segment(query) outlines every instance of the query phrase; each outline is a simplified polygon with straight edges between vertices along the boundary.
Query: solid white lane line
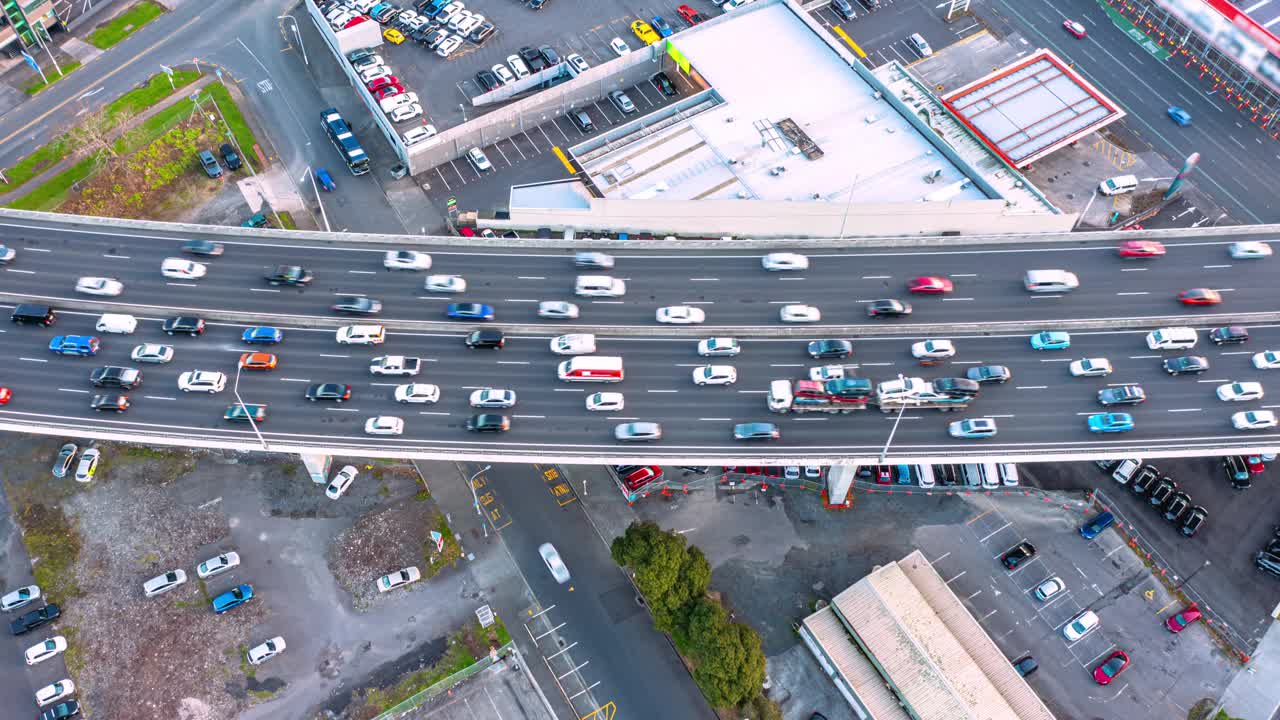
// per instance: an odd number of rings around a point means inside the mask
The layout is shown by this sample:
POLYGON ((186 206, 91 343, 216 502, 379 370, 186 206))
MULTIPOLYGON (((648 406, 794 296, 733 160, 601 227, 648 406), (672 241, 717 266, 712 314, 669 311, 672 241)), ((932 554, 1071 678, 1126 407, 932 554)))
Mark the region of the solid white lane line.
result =
POLYGON ((1222 384, 1232 382, 1228 379, 1202 379, 1196 381, 1199 383, 1217 383, 1222 384))
POLYGON ((878 362, 874 363, 862 363, 859 365, 863 367, 878 366, 891 366, 895 363, 891 362, 878 362))
POLYGON ((250 291, 255 292, 278 293, 282 291, 279 289, 265 288, 250 288, 250 291))
POLYGON ((779 277, 778 280, 789 281, 802 281, 807 279, 802 277, 779 277))
POLYGON ((1141 355, 1137 356, 1129 356, 1129 359, 1158 359, 1162 357, 1161 355, 1141 355))
POLYGON ((83 394, 87 394, 91 391, 80 389, 62 388, 58 388, 59 391, 83 394))
POLYGON ((447 301, 452 299, 448 296, 432 295, 420 295, 416 297, 417 299, 447 301))
POLYGON ((796 421, 825 421, 831 419, 826 417, 801 417, 793 419, 796 421))
POLYGON ((1136 296, 1149 295, 1150 293, 1146 291, 1137 291, 1133 292, 1117 292, 1116 295, 1119 296, 1136 296))
POLYGON ((355 274, 367 274, 372 275, 377 273, 376 271, 368 270, 348 270, 348 273, 355 274))
POLYGON ((116 255, 108 254, 104 254, 101 256, 105 258, 116 259, 131 259, 131 256, 116 255))
POLYGON ((1148 270, 1148 268, 1125 268, 1120 270, 1122 272, 1144 272, 1148 270))
POLYGON ((962 297, 960 298, 943 298, 943 302, 952 301, 974 301, 976 298, 968 297, 962 297))
POLYGON ((530 361, 497 361, 497 364, 512 365, 527 365, 531 364, 530 361))
POLYGON ((804 367, 804 364, 795 363, 797 364, 771 364, 770 367, 804 367))
POLYGON ((1233 266, 1230 264, 1216 264, 1212 265, 1203 265, 1202 267, 1205 269, 1214 269, 1229 268, 1233 266))
POLYGON ((504 302, 519 303, 534 303, 539 301, 535 299, 515 299, 509 298, 504 300, 504 302))
POLYGON ((768 304, 802 304, 801 302, 788 300, 786 301, 768 301, 768 304))
POLYGON ((1015 386, 1015 389, 1047 389, 1047 386, 1043 385, 1036 386, 1015 386))
POLYGON ((543 276, 517 276, 517 279, 526 280, 544 280, 547 278, 543 276))
POLYGON ((43 359, 23 357, 19 357, 19 360, 31 362, 47 363, 49 359, 43 359))
POLYGON ((890 279, 893 277, 890 275, 877 275, 875 276, 862 276, 861 280, 862 279, 890 279))
POLYGON ((731 418, 724 418, 713 417, 709 418, 698 418, 699 421, 707 421, 726 422, 731 421, 731 418))
POLYGON ((670 389, 649 389, 645 392, 652 393, 674 393, 679 392, 678 390, 670 389))
POLYGON ((447 416, 451 414, 447 412, 429 411, 419 411, 419 415, 447 416))
POLYGON ((310 381, 309 379, 295 378, 281 378, 282 381, 289 382, 301 382, 305 383, 310 381))
POLYGON ((349 358, 349 355, 327 354, 319 354, 320 357, 337 358, 349 358))
POLYGON ((40 252, 49 253, 53 251, 49 249, 37 248, 25 248, 23 252, 40 252))
POLYGON ((720 278, 708 277, 698 277, 696 278, 689 278, 689 281, 694 282, 704 281, 707 282, 720 281, 720 278))
POLYGON ((531 419, 545 419, 546 416, 542 415, 527 415, 515 414, 511 416, 514 418, 531 419))
POLYGON ((1183 408, 1179 409, 1168 409, 1168 412, 1200 412, 1203 410, 1200 408, 1183 408))
POLYGON ((35 274, 35 271, 22 269, 9 268, 5 268, 6 272, 11 272, 25 274, 35 274))
POLYGON ((971 274, 965 273, 967 274, 952 273, 948 276, 954 278, 961 277, 978 277, 978 274, 971 274))
POLYGON ((738 390, 737 393, 748 394, 765 394, 769 391, 761 390, 738 390))
POLYGON ((1229 352, 1225 352, 1219 353, 1224 356, 1233 355, 1247 355, 1252 353, 1252 351, 1233 351, 1229 352))
POLYGON ((166 285, 169 286, 186 287, 195 288, 199 287, 198 285, 193 283, 177 282, 166 282, 166 285))
POLYGON ((679 304, 683 305, 710 305, 716 303, 713 301, 685 301, 679 304))
POLYGON ((176 397, 160 396, 156 396, 146 395, 143 397, 147 399, 158 400, 163 400, 176 401, 177 399, 176 397))
POLYGON ((559 392, 584 392, 587 390, 584 388, 556 388, 552 391, 559 392))
POLYGON ((617 305, 625 304, 625 301, 616 301, 596 300, 592 300, 591 303, 594 304, 619 304, 617 305))
POLYGON ((354 408, 338 408, 331 407, 325 409, 331 411, 355 412, 359 412, 359 410, 354 408))
POLYGON ((398 387, 399 383, 392 383, 374 382, 369 383, 371 386, 390 387, 398 387))

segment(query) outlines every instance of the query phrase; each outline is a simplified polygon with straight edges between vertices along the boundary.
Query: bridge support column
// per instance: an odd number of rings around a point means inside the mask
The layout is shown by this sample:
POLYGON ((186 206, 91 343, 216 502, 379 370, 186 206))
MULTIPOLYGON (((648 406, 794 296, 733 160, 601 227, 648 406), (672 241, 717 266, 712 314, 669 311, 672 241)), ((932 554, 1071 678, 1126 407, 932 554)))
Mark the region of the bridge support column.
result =
POLYGON ((837 464, 830 467, 827 474, 827 502, 829 506, 839 506, 844 504, 850 492, 858 468, 858 464, 837 464))
POLYGON ((331 456, 319 454, 299 454, 309 474, 312 481, 318 483, 327 483, 329 471, 332 460, 331 456))

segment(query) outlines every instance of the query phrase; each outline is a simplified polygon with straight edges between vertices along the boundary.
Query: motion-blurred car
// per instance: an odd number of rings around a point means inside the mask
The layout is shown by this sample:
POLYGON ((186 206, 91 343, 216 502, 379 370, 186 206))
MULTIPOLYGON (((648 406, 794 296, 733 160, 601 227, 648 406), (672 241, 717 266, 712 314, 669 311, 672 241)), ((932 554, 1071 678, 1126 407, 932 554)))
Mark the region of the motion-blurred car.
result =
POLYGON ((1062 350, 1070 347, 1070 337, 1069 333, 1061 331, 1043 331, 1030 337, 1030 344, 1033 349, 1038 351, 1047 350, 1062 350))
POLYGON ((1087 417, 1087 427, 1091 433, 1114 433, 1127 432, 1134 429, 1134 423, 1132 415, 1125 413, 1097 413, 1087 417))
POLYGON ((813 323, 821 321, 821 314, 819 309, 813 306, 805 305, 792 304, 790 305, 785 305, 780 309, 779 314, 780 320, 785 323, 813 323))
POLYGON ((119 296, 123 290, 123 284, 119 281, 111 278, 95 277, 81 277, 76 284, 75 291, 84 294, 98 296, 119 296))
POLYGON ((1178 299, 1182 304, 1189 305, 1213 305, 1220 304, 1222 300, 1221 294, 1215 290, 1207 288, 1195 288, 1182 291, 1177 295, 1178 299))
POLYGON ((554 546, 550 543, 545 543, 539 546, 538 551, 553 577, 560 584, 564 584, 570 581, 570 573, 554 546))
POLYGON ((781 252, 779 253, 771 253, 762 257, 762 265, 765 270, 772 271, 788 271, 805 270, 809 268, 809 261, 807 257, 801 254, 781 252))
POLYGON ((422 404, 439 402, 440 390, 437 385, 420 383, 398 385, 394 393, 394 399, 399 403, 422 404))
POLYGON ((1173 122, 1181 127, 1185 127, 1191 125, 1192 121, 1190 113, 1178 106, 1171 106, 1167 108, 1167 113, 1173 122))
POLYGON ((283 340, 283 332, 277 328, 265 326, 247 328, 243 332, 241 338, 242 342, 249 344, 277 344, 283 340))
POLYGON ((1266 242, 1250 241, 1232 243, 1229 247, 1229 255, 1234 259, 1259 259, 1272 256, 1273 250, 1266 242))
POLYGON ((912 279, 908 283, 907 288, 909 292, 917 294, 943 294, 952 292, 954 288, 953 282, 949 279, 937 276, 923 276, 912 279))
POLYGON ((1084 38, 1087 34, 1086 28, 1079 22, 1071 20, 1065 20, 1063 23, 1063 27, 1076 38, 1084 38))
POLYGON ((1166 254, 1166 247, 1161 243, 1156 241, 1144 240, 1123 241, 1118 247, 1118 253, 1121 258, 1150 258, 1162 256, 1166 254))

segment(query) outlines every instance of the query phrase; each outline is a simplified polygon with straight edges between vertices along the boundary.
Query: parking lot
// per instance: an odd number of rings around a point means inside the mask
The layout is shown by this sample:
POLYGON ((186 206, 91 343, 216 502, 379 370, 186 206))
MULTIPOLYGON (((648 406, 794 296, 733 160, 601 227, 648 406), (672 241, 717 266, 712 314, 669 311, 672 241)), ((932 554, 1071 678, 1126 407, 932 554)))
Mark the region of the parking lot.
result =
POLYGON ((940 3, 935 0, 881 0, 879 9, 867 13, 859 0, 850 0, 858 16, 847 22, 828 5, 814 10, 811 15, 827 28, 839 28, 867 55, 863 60, 872 69, 895 59, 905 66, 922 58, 921 54, 908 40, 908 36, 918 32, 923 36, 934 52, 981 31, 984 27, 977 17, 969 15, 948 23, 943 19, 950 3, 940 3))

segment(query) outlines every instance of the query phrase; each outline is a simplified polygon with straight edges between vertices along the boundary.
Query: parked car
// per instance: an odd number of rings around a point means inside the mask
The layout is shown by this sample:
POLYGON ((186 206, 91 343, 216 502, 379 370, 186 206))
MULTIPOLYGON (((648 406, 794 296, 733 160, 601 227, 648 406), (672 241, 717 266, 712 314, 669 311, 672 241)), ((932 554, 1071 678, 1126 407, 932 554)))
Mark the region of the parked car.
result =
POLYGON ((1108 527, 1114 523, 1115 517, 1111 512, 1105 511, 1096 515, 1090 520, 1080 527, 1079 531, 1082 537, 1086 539, 1094 539, 1099 535, 1108 527))
POLYGON ((1035 557, 1036 553, 1035 547, 1029 542, 1023 541, 1005 553, 1001 558, 1001 562, 1006 569, 1012 571, 1035 557))

